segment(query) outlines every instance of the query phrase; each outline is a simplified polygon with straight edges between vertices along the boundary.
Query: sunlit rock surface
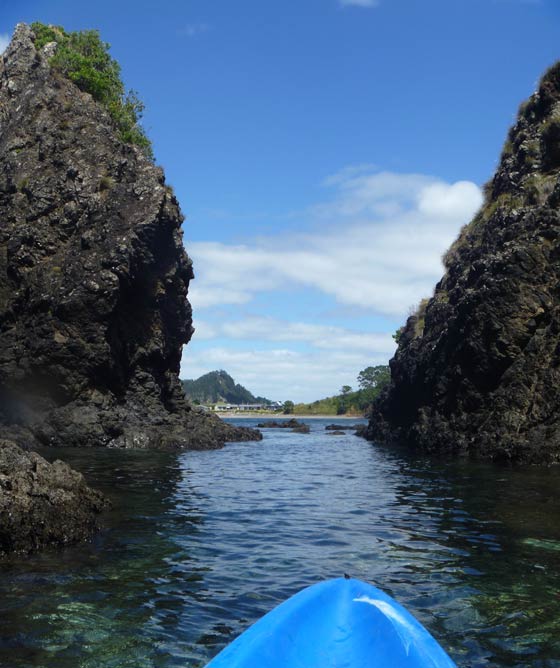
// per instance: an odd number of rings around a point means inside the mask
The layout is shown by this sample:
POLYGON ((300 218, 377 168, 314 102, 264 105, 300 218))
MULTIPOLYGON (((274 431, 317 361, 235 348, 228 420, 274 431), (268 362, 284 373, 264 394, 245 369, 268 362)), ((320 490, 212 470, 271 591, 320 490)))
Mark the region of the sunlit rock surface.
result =
POLYGON ((444 258, 446 272, 433 293, 408 320, 400 337, 398 349, 391 363, 392 383, 374 406, 367 436, 376 441, 403 442, 418 450, 496 460, 548 463, 560 461, 560 63, 546 72, 537 91, 521 106, 516 124, 509 133, 496 174, 485 188, 485 203, 472 222, 465 227, 444 258))
POLYGON ((47 56, 35 49, 30 28, 20 23, 0 63, 0 419, 3 435, 31 448, 36 445, 178 448, 219 448, 225 441, 260 438, 258 431, 228 427, 216 417, 194 410, 185 400, 178 376, 182 346, 192 337, 190 305, 187 300, 188 285, 194 274, 182 244, 180 208, 162 173, 140 150, 119 140, 109 115, 86 93, 50 69, 47 56))

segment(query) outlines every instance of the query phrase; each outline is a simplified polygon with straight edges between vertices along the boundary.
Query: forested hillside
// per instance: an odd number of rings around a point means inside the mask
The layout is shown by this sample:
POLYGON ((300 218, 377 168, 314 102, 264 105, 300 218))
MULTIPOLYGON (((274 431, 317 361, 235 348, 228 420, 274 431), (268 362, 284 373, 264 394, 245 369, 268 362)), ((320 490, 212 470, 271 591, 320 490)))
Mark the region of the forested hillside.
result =
POLYGON ((187 398, 196 403, 200 403, 204 404, 208 403, 213 404, 223 402, 234 404, 254 404, 258 403, 267 404, 273 403, 266 398, 254 396, 251 392, 241 385, 235 383, 234 379, 224 370, 218 370, 207 373, 195 380, 189 379, 182 381, 187 398))

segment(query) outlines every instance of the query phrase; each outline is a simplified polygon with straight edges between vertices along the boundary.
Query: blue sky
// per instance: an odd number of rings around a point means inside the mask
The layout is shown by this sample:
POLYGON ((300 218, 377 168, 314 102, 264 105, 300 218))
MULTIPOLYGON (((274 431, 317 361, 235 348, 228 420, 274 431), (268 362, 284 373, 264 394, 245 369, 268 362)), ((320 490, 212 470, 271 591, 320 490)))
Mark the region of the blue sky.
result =
POLYGON ((5 40, 17 22, 39 20, 73 29, 98 28, 122 66, 126 85, 137 90, 147 106, 145 125, 154 144, 157 162, 163 166, 186 214, 185 245, 196 266, 191 294, 197 331, 182 357, 184 378, 222 367, 255 393, 275 399, 311 400, 336 392, 344 384, 355 385, 356 374, 367 365, 386 362, 393 352, 392 334, 419 299, 430 294, 442 271, 439 257, 480 204, 480 186, 492 175, 505 135, 520 102, 532 92, 541 73, 559 57, 560 8, 555 0, 211 0, 131 1, 19 0, 0 7, 0 32, 5 40))

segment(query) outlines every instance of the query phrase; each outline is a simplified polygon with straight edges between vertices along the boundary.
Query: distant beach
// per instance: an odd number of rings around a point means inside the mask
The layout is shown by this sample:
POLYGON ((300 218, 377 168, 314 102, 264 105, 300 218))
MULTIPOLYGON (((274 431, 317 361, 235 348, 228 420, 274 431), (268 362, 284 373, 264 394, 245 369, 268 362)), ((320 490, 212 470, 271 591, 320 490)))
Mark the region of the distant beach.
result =
POLYGON ((290 414, 286 414, 274 412, 260 412, 256 413, 242 412, 230 412, 223 411, 214 413, 223 418, 237 418, 244 419, 265 418, 288 419, 294 418, 299 419, 321 419, 344 420, 356 420, 365 419, 365 417, 360 415, 320 415, 290 414))

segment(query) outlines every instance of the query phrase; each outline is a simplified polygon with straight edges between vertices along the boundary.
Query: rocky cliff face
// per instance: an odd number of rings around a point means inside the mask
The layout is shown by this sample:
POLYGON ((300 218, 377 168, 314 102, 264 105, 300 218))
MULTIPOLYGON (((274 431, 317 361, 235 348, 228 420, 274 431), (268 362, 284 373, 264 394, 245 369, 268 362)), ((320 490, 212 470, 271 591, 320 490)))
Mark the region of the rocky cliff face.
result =
POLYGON ((186 296, 192 274, 191 263, 183 248, 180 228, 183 218, 171 189, 166 185, 163 173, 135 147, 118 140, 111 117, 88 95, 51 69, 47 60, 52 44, 37 52, 30 27, 20 24, 0 64, 0 418, 3 433, 28 446, 40 444, 123 447, 198 448, 218 447, 228 440, 259 438, 257 431, 230 428, 216 418, 196 412, 186 403, 178 377, 181 348, 192 337, 191 310, 186 296))
POLYGON ((374 406, 367 434, 371 440, 400 441, 427 451, 467 455, 485 459, 547 463, 560 461, 560 63, 545 73, 538 90, 521 106, 516 124, 511 128, 496 174, 485 190, 485 203, 472 222, 466 226, 445 257, 446 273, 436 287, 432 298, 422 303, 417 313, 408 319, 391 366, 392 384, 374 406))

